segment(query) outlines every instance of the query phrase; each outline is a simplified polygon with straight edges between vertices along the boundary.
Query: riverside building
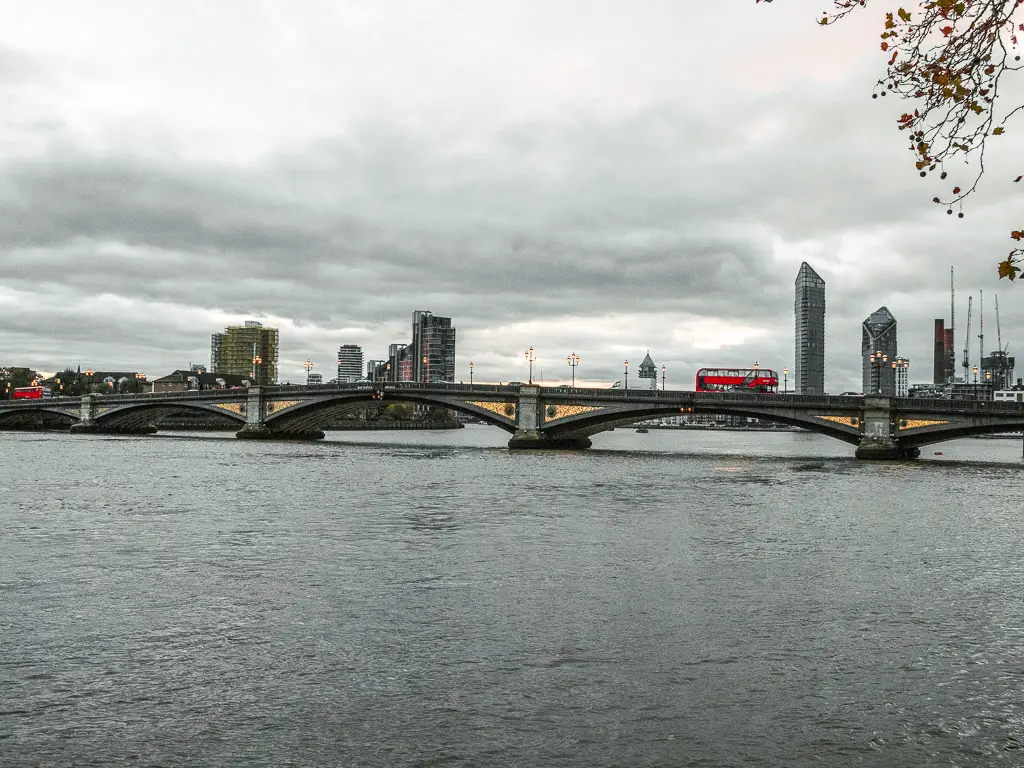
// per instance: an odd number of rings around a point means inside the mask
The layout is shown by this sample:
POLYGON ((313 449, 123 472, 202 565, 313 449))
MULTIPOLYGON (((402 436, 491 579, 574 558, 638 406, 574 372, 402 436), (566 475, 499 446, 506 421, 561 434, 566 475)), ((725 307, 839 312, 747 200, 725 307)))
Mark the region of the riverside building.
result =
POLYGON ((825 281, 804 261, 799 269, 795 284, 795 329, 794 386, 796 394, 824 394, 825 298, 825 281))

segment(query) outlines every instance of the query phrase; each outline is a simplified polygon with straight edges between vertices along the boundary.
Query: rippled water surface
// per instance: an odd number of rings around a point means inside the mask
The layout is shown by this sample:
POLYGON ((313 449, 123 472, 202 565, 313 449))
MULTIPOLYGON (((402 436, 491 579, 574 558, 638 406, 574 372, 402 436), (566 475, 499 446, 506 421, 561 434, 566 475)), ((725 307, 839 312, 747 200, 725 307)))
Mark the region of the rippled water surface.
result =
POLYGON ((1024 766, 1024 532, 1020 440, 966 440, 929 448, 920 462, 885 464, 856 462, 850 446, 805 433, 723 433, 620 430, 596 437, 594 450, 578 453, 509 453, 498 430, 474 427, 451 432, 335 433, 319 444, 254 443, 216 434, 129 438, 0 432, 0 765, 687 766, 1024 766))

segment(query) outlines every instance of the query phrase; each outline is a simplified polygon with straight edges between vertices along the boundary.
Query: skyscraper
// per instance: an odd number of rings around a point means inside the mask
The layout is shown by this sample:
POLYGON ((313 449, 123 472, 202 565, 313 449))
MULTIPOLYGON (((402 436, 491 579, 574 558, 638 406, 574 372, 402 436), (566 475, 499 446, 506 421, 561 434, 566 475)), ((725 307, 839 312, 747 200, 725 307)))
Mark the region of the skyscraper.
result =
POLYGON ((223 333, 214 333, 211 337, 211 360, 210 369, 212 373, 239 376, 248 380, 254 379, 256 384, 263 385, 277 383, 277 373, 279 331, 275 328, 266 328, 256 321, 245 321, 244 326, 228 326, 223 333))
POLYGON ((347 344, 339 347, 338 356, 337 379, 338 383, 353 383, 359 380, 363 375, 363 351, 359 345, 347 344))
POLYGON ((794 372, 795 392, 799 394, 824 394, 824 351, 825 281, 804 261, 799 270, 795 283, 795 343, 794 372))
POLYGON ((412 380, 419 382, 435 382, 444 381, 453 382, 455 378, 455 347, 456 329, 451 327, 451 317, 434 316, 430 311, 418 310, 413 312, 412 323, 412 342, 406 350, 412 370, 412 380))
POLYGON ((893 366, 897 358, 897 322, 889 310, 883 306, 870 315, 862 324, 862 370, 863 392, 867 394, 879 394, 892 397, 897 395, 895 368, 893 366))

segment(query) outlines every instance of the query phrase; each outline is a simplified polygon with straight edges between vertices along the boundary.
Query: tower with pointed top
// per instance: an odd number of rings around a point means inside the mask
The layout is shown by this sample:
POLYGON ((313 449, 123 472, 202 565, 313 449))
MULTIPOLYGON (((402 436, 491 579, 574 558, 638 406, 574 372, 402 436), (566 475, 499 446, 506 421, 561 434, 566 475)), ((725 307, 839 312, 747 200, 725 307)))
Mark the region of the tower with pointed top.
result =
POLYGON ((824 394, 825 296, 825 281, 804 261, 800 267, 795 283, 795 332, 794 387, 797 394, 824 394))
POLYGON ((646 355, 639 367, 639 378, 642 380, 648 380, 649 384, 648 388, 653 390, 657 389, 657 367, 651 358, 648 350, 646 355))
POLYGON ((895 365, 897 358, 897 321, 887 307, 882 306, 862 322, 862 377, 864 393, 877 394, 892 397, 898 395, 895 365), (876 359, 872 360, 872 355, 876 355, 876 359), (879 352, 882 359, 878 360, 879 352))

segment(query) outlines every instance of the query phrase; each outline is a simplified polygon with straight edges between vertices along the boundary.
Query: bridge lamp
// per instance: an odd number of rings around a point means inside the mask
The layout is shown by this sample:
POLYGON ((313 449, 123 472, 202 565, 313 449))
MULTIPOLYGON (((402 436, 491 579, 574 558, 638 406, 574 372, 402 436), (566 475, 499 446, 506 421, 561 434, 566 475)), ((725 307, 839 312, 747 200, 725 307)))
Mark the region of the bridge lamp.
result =
POLYGON ((252 372, 251 376, 253 384, 256 384, 257 366, 262 363, 262 358, 258 355, 254 355, 252 360, 253 364, 252 372))
POLYGON ((536 360, 535 352, 532 346, 524 353, 525 358, 529 364, 529 384, 533 385, 532 384, 532 372, 533 364, 536 360))
POLYGON ((471 360, 469 363, 469 369, 471 387, 473 384, 473 372, 474 364, 471 360))
POLYGON ((429 357, 425 354, 422 359, 423 364, 426 375, 426 383, 430 383, 429 361, 429 357))
POLYGON ((872 367, 873 374, 875 379, 875 384, 873 388, 875 394, 881 394, 881 380, 880 371, 883 364, 888 361, 888 356, 880 351, 876 351, 869 356, 872 367))
POLYGON ((662 391, 665 391, 666 369, 667 370, 665 365, 664 364, 661 368, 662 380, 662 391))
POLYGON ((571 367, 572 375, 572 386, 575 387, 575 367, 580 363, 580 358, 577 354, 573 352, 567 358, 567 364, 571 367))
POLYGON ((628 359, 624 361, 624 390, 628 390, 628 359))
POLYGON ((783 373, 784 375, 784 394, 788 394, 788 367, 784 367, 783 373))

